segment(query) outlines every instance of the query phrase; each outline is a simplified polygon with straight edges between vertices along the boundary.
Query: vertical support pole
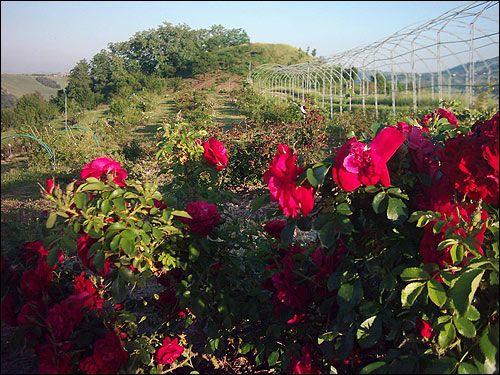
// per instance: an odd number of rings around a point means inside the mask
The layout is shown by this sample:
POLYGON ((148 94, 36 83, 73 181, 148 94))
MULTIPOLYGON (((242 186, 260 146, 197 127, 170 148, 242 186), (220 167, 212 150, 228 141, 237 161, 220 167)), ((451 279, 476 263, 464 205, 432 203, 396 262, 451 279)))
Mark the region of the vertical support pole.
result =
POLYGON ((392 111, 394 116, 396 112, 395 103, 396 105, 395 98, 395 83, 394 66, 393 55, 393 51, 391 51, 391 87, 392 107, 392 111))
POLYGON ((470 107, 473 103, 474 92, 475 76, 474 53, 474 23, 473 21, 470 25, 470 43, 469 66, 469 72, 470 76, 469 81, 469 105, 470 107))
POLYGON ((333 103, 332 86, 332 78, 330 75, 329 85, 329 89, 330 107, 330 118, 333 119, 333 103))
POLYGON ((322 107, 324 107, 325 103, 325 79, 323 75, 322 82, 322 107))
POLYGON ((438 79, 438 83, 439 100, 440 102, 443 98, 443 78, 441 62, 441 39, 440 35, 441 31, 440 29, 437 34, 437 61, 438 79))
POLYGON ((413 103, 413 110, 416 115, 417 112, 417 99, 416 84, 415 63, 415 58, 414 53, 415 55, 414 39, 412 42, 411 63, 412 73, 413 103))
POLYGON ((378 88, 377 77, 377 73, 375 70, 374 79, 374 92, 375 110, 376 118, 378 119, 379 115, 378 117, 378 88))
POLYGON ((343 103, 343 83, 344 79, 343 74, 343 67, 341 67, 340 76, 340 93, 339 97, 340 101, 339 106, 340 113, 344 112, 343 111, 342 105, 343 103))
POLYGON ((365 98, 365 73, 363 70, 362 75, 362 76, 360 84, 362 91, 361 96, 362 94, 362 104, 363 114, 366 115, 365 98))

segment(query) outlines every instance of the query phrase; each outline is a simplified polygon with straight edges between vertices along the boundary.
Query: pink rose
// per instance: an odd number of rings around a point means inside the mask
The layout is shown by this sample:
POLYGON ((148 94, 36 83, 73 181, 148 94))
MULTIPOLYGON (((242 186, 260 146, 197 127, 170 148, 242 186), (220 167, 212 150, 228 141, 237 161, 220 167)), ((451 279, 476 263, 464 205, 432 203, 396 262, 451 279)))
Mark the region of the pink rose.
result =
POLYGON ((91 177, 99 179, 109 174, 113 175, 113 180, 117 185, 122 187, 126 185, 124 180, 128 177, 127 172, 122 168, 120 163, 110 158, 106 157, 99 157, 84 166, 80 174, 81 179, 85 179, 91 177))

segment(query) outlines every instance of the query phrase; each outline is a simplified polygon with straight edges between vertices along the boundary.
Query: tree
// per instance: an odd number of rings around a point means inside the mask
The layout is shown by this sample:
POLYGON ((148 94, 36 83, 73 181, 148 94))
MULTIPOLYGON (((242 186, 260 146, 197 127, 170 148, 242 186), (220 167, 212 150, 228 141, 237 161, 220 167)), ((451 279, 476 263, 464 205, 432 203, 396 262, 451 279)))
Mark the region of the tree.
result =
POLYGON ((68 98, 73 99, 84 109, 93 109, 96 105, 96 99, 93 91, 92 90, 92 81, 90 75, 90 64, 84 59, 79 61, 76 65, 70 72, 66 90, 68 98))

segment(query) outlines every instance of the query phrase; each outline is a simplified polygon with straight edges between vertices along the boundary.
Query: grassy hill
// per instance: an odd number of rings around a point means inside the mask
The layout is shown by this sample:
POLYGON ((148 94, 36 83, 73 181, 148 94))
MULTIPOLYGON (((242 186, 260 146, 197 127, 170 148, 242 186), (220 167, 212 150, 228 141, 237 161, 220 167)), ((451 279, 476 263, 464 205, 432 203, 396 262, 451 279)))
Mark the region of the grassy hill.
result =
POLYGON ((32 93, 36 91, 40 92, 45 99, 49 99, 51 96, 56 95, 58 89, 56 88, 49 87, 36 80, 37 77, 45 77, 57 82, 63 88, 67 83, 67 77, 64 76, 48 75, 20 74, 1 74, 1 84, 2 92, 6 91, 7 93, 19 98, 25 94, 32 93))

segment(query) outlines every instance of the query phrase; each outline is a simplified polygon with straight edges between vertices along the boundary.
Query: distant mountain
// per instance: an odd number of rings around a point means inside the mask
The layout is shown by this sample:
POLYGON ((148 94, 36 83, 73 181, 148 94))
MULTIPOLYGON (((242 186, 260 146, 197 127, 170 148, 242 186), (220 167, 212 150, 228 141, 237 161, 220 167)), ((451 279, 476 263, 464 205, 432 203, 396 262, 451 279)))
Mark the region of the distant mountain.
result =
POLYGON ((65 76, 50 74, 52 75, 32 74, 5 74, 1 74, 2 102, 4 104, 4 96, 9 94, 18 99, 22 96, 29 93, 33 93, 36 91, 40 92, 45 99, 49 99, 51 96, 55 96, 58 90, 57 85, 60 87, 65 87, 67 83, 67 77, 65 76), (52 87, 50 87, 49 81, 53 81, 52 87))

